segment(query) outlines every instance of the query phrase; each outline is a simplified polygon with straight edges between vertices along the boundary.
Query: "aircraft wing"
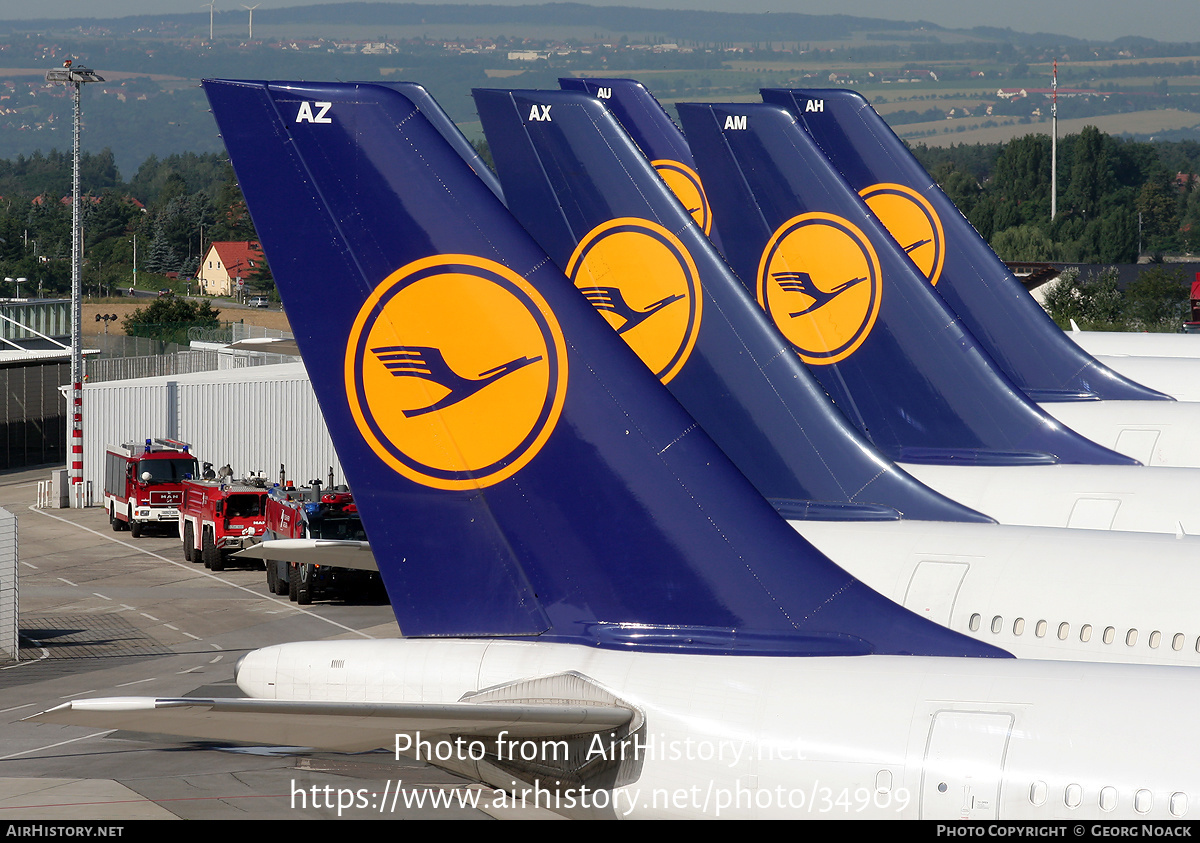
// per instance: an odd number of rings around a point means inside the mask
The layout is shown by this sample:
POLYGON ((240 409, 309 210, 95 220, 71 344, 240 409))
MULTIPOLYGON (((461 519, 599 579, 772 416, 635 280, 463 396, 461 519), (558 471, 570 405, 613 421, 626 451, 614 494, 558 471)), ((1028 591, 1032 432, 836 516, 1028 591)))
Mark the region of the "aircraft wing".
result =
POLYGON ((29 721, 146 732, 221 741, 308 747, 334 751, 356 751, 397 746, 398 736, 420 734, 420 739, 434 741, 460 736, 496 739, 505 732, 504 739, 560 738, 622 727, 632 721, 636 712, 628 707, 600 702, 543 704, 533 703, 351 703, 241 699, 160 698, 118 697, 75 700, 24 719, 29 721))
POLYGON ((277 539, 263 542, 234 554, 235 557, 276 560, 303 564, 307 563, 359 570, 378 571, 375 557, 368 541, 358 541, 322 539, 277 539))

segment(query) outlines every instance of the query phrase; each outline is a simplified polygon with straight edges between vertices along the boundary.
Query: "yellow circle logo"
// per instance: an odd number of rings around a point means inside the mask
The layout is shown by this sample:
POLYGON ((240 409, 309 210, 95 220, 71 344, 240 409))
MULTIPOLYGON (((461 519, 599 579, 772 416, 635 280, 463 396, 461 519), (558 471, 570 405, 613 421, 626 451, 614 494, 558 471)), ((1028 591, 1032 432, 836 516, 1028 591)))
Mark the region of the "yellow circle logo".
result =
POLYGON ((698 271, 690 255, 678 238, 657 223, 637 218, 619 218, 599 225, 585 236, 576 248, 567 267, 566 275, 663 383, 667 383, 683 366, 695 345, 701 319, 702 301, 698 271))
POLYGON ((679 162, 667 159, 651 161, 651 164, 673 193, 679 200, 707 237, 711 232, 711 210, 699 176, 694 170, 679 162))
POLYGON ((481 489, 513 476, 538 453, 557 423, 565 397, 567 376, 566 344, 557 321, 542 296, 518 274, 495 262, 469 255, 436 255, 410 263, 386 278, 363 304, 349 336, 344 370, 350 409, 362 435, 379 458, 410 480, 439 489, 481 489))
POLYGON ((760 304, 807 364, 833 364, 851 355, 868 336, 876 320, 881 300, 881 272, 877 254, 861 230, 840 217, 824 213, 807 213, 788 220, 771 238, 760 260, 756 293, 760 304))
POLYGON ((936 286, 943 268, 945 257, 945 238, 940 219, 931 204, 918 192, 900 184, 881 183, 863 189, 859 193, 867 205, 932 285, 936 286))

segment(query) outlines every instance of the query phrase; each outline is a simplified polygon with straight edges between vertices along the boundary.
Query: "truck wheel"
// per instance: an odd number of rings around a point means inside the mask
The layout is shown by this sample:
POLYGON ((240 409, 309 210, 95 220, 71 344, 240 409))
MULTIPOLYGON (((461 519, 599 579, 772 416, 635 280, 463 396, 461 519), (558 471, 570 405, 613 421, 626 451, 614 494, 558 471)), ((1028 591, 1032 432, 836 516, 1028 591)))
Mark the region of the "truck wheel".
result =
POLYGON ((132 509, 130 509, 128 515, 129 515, 128 528, 130 530, 132 538, 140 538, 142 534, 144 525, 140 522, 136 522, 133 518, 132 509))
POLYGON ((296 602, 300 605, 310 605, 313 599, 315 572, 312 564, 303 564, 298 566, 297 572, 298 576, 296 602))
POLYGON ((194 552, 194 534, 192 524, 189 522, 185 524, 183 532, 183 555, 186 562, 194 562, 198 561, 194 552))
POLYGON ((288 592, 289 600, 296 603, 298 599, 299 570, 299 566, 289 563, 288 570, 288 592))
POLYGON ((278 573, 276 563, 272 560, 264 560, 266 575, 266 580, 269 594, 278 594, 278 573))
POLYGON ((272 561, 268 563, 276 569, 276 586, 275 593, 280 596, 285 596, 289 594, 290 585, 290 581, 287 574, 288 568, 287 563, 276 561, 272 561))
POLYGON ((122 528, 121 523, 115 516, 115 505, 110 504, 108 515, 110 527, 115 532, 120 532, 122 528))
POLYGON ((212 531, 206 528, 203 533, 202 545, 203 543, 202 556, 205 567, 215 572, 219 572, 224 569, 223 558, 220 550, 216 546, 212 531))

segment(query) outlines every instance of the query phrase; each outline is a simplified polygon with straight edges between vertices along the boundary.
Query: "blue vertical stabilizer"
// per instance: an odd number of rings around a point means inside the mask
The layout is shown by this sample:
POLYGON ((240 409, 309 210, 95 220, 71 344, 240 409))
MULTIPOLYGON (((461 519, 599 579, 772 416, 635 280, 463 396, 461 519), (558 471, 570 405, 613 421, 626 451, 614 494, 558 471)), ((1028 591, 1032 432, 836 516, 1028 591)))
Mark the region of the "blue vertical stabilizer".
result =
POLYGON ((779 517, 588 304, 407 97, 379 85, 208 81, 205 87, 364 522, 400 626, 407 636, 537 636, 543 640, 642 650, 789 655, 880 653, 1007 655, 923 620, 879 596, 820 555, 779 517))
POLYGON ((699 227, 720 252, 719 232, 713 227, 711 208, 696 170, 691 153, 681 132, 662 106, 640 82, 630 79, 586 78, 567 77, 558 79, 562 89, 583 92, 601 99, 633 139, 659 175, 680 199, 699 227))
POLYGON ((702 233, 697 222, 597 98, 576 92, 475 90, 475 98, 511 211, 565 272, 572 282, 649 366, 766 498, 789 501, 789 515, 866 519, 893 516, 933 520, 989 520, 923 486, 878 453, 839 412, 702 233), (820 506, 797 508, 797 501, 818 501, 820 506))
POLYGON ((712 206, 730 264, 826 389, 834 401, 883 453, 897 460, 913 462, 1135 464, 1133 460, 1096 445, 1047 416, 995 367, 986 351, 932 290, 908 257, 785 109, 767 104, 677 104, 678 112, 712 206))
POLYGON ((900 140, 861 95, 851 91, 763 89, 763 100, 790 110, 854 191, 860 194, 888 229, 894 231, 914 262, 1004 372, 1035 401, 1094 399, 1123 400, 1171 400, 1168 396, 1141 386, 1098 362, 1065 335, 1026 291, 900 140))

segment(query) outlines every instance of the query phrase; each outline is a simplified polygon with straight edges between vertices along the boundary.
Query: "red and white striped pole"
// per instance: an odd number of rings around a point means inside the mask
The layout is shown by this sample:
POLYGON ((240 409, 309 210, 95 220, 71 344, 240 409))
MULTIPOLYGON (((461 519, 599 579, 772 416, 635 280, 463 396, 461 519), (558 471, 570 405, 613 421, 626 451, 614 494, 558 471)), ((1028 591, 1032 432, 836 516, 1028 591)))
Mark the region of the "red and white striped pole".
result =
POLYGON ((61 70, 52 70, 46 73, 46 81, 70 84, 74 86, 73 109, 73 177, 72 200, 72 324, 71 328, 72 346, 71 369, 72 391, 70 446, 70 458, 68 469, 72 505, 82 505, 83 459, 83 399, 82 306, 81 265, 82 241, 80 203, 80 125, 81 113, 80 94, 82 83, 105 81, 93 71, 83 67, 72 67, 72 61, 66 60, 61 70))

